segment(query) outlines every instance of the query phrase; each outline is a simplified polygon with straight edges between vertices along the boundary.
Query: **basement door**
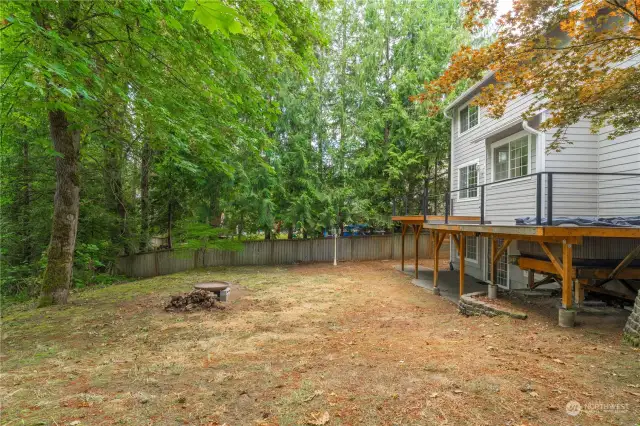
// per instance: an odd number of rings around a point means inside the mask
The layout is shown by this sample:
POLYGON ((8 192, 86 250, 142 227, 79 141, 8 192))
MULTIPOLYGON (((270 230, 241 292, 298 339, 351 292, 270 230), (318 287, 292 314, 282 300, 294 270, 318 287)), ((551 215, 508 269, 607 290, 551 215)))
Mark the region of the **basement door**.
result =
MULTIPOLYGON (((509 289, 510 287, 508 260, 508 254, 509 248, 508 248, 500 257, 496 265, 496 284, 502 288, 509 289)), ((491 255, 490 239, 485 237, 484 239, 485 257, 486 260, 485 265, 485 280, 490 281, 490 253, 491 255)), ((496 239, 496 241, 499 245, 498 247, 505 242, 501 239, 496 239)))

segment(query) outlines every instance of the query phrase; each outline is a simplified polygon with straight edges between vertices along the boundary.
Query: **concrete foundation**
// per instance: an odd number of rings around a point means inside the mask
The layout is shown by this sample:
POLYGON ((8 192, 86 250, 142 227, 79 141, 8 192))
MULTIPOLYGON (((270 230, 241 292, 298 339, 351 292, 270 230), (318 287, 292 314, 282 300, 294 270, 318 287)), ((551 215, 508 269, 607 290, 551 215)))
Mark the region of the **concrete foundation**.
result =
POLYGON ((558 322, 559 326, 564 327, 575 327, 576 311, 574 310, 568 310, 560 307, 559 311, 558 322))
POLYGON ((498 286, 494 284, 490 284, 488 287, 488 298, 491 299, 497 299, 497 290, 498 286))

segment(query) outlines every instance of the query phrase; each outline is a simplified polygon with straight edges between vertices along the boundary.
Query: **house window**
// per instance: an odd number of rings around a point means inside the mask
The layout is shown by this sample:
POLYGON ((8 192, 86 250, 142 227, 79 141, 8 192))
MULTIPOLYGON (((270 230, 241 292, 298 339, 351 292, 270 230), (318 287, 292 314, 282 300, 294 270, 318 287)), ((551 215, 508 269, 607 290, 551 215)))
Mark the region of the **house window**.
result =
MULTIPOLYGON (((465 259, 474 262, 478 262, 478 237, 463 237, 466 239, 465 246, 465 259)), ((458 259, 460 258, 458 250, 454 250, 455 258, 458 259)))
MULTIPOLYGON (((496 263, 496 269, 495 284, 504 287, 508 287, 508 255, 506 250, 500 257, 496 263)), ((488 256, 487 254, 486 259, 486 279, 491 280, 491 276, 490 267, 491 269, 490 248, 491 242, 487 238, 486 244, 488 256)), ((503 243, 503 239, 496 239, 496 244, 500 247, 503 243)))
POLYGON ((465 252, 465 259, 478 262, 478 237, 466 237, 465 252))
POLYGON ((460 132, 461 134, 478 125, 479 117, 479 111, 478 106, 474 105, 466 105, 459 110, 459 114, 460 132))
POLYGON ((531 145, 536 141, 530 142, 530 135, 524 135, 512 139, 493 148, 493 154, 492 163, 494 174, 494 181, 496 181, 528 175, 531 153, 531 145))
POLYGON ((459 193, 459 199, 470 199, 478 197, 478 190, 477 186, 478 182, 478 166, 477 162, 472 164, 466 165, 459 168, 459 189, 462 189, 459 193))

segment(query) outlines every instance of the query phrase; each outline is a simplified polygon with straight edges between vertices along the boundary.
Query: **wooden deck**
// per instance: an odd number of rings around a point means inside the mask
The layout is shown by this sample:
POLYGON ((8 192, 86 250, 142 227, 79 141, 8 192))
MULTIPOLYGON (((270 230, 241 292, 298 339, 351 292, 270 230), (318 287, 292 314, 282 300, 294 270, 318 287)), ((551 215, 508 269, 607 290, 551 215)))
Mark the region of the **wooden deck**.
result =
MULTIPOLYGON (((458 252, 459 262, 459 286, 460 296, 464 293, 466 237, 477 236, 487 237, 491 242, 490 269, 490 285, 495 282, 495 265, 513 241, 523 240, 537 242, 548 257, 547 261, 521 259, 518 264, 521 268, 530 270, 530 278, 535 270, 561 277, 562 283, 562 304, 564 309, 571 309, 573 305, 573 290, 576 295, 575 299, 579 304, 583 299, 585 289, 593 291, 593 286, 589 285, 589 281, 578 272, 581 269, 573 267, 573 245, 582 244, 584 237, 617 238, 640 238, 640 228, 592 227, 534 226, 479 224, 481 218, 470 216, 450 216, 446 225, 442 216, 394 216, 391 219, 402 223, 403 239, 408 227, 413 227, 415 234, 427 229, 431 232, 434 249, 434 288, 437 288, 438 270, 438 249, 447 235, 453 240, 458 252), (548 247, 549 242, 562 244, 562 258, 557 258, 548 247), (498 244, 498 239, 504 240, 502 244, 498 244)), ((640 257, 640 246, 632 251, 613 269, 592 268, 587 273, 607 279, 620 279, 627 278, 640 279, 640 268, 628 268, 629 264, 636 258, 640 257)), ((404 269, 404 255, 402 255, 402 266, 404 269)))

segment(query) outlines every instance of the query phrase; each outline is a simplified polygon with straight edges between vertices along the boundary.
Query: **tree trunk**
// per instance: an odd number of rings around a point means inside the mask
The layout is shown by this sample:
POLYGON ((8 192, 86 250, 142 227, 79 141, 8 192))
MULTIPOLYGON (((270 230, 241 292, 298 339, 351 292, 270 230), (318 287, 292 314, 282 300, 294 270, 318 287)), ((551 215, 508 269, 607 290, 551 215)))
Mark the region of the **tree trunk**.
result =
POLYGON ((147 140, 145 140, 142 153, 141 166, 141 179, 140 183, 141 193, 141 202, 140 207, 141 221, 140 250, 145 251, 149 248, 149 244, 150 234, 149 236, 150 221, 149 206, 150 208, 149 193, 149 176, 152 154, 151 149, 147 140))
POLYGON ((23 142, 23 152, 22 177, 24 180, 24 184, 22 187, 22 198, 21 215, 20 219, 23 249, 22 256, 23 263, 30 263, 33 257, 32 248, 31 228, 30 224, 31 204, 31 184, 30 161, 29 144, 26 138, 23 142))
POLYGON ((117 222, 111 231, 111 239, 115 246, 124 251, 124 254, 128 254, 128 249, 126 215, 126 207, 124 203, 124 196, 122 176, 122 170, 123 156, 119 145, 112 141, 113 144, 104 146, 105 165, 104 180, 105 188, 106 206, 107 210, 116 216, 117 222))
POLYGON ((291 225, 288 229, 288 233, 287 238, 290 240, 294 239, 293 238, 293 228, 291 225))
POLYGON ((56 186, 50 244, 49 243, 47 265, 44 273, 41 296, 38 305, 43 306, 67 303, 73 268, 73 261, 78 223, 79 209, 79 174, 78 169, 80 142, 80 130, 72 129, 65 112, 58 110, 49 112, 48 116, 51 137, 54 148, 61 156, 56 158, 56 186))

